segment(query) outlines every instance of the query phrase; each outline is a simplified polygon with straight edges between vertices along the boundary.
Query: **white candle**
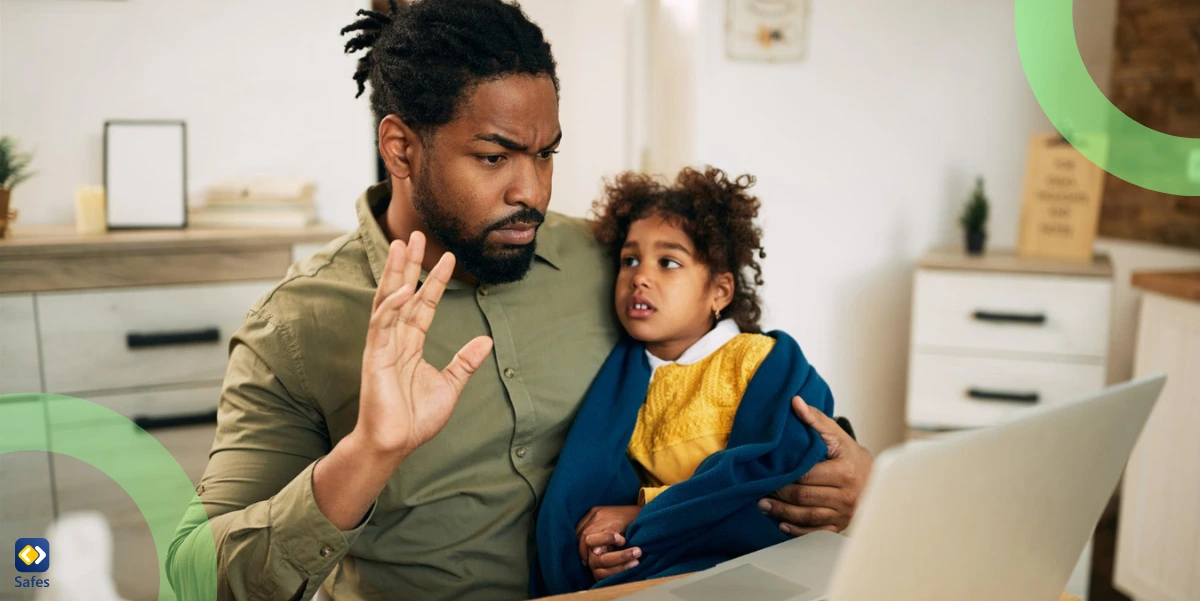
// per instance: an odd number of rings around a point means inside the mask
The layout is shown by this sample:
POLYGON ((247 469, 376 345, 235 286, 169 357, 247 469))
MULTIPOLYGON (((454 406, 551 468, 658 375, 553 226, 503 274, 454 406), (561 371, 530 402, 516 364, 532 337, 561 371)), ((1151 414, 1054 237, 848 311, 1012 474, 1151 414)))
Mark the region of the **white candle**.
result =
POLYGON ((77 186, 75 190, 76 214, 76 228, 79 235, 91 235, 103 233, 107 230, 105 204, 105 191, 103 186, 77 186))

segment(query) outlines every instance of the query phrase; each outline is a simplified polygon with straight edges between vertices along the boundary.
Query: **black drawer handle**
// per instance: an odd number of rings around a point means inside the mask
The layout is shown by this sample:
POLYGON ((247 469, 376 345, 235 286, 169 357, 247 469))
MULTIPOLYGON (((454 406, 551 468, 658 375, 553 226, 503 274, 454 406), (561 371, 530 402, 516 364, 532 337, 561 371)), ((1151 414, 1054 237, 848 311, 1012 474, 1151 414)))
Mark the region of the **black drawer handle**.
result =
POLYGON ((996 390, 991 390, 976 388, 968 388, 967 395, 973 399, 1000 401, 1030 404, 1035 404, 1039 402, 1041 396, 1036 392, 1015 392, 996 390))
POLYGON ((973 313, 974 319, 982 321, 996 322, 1017 323, 1035 325, 1043 325, 1046 321, 1046 315, 1042 313, 1023 314, 1021 313, 1006 313, 978 310, 973 313))
POLYGON ((143 416, 137 416, 133 418, 134 423, 144 430, 162 429, 194 425, 216 423, 217 419, 216 409, 201 413, 172 415, 151 417, 143 416))
POLYGON ((197 330, 147 333, 126 333, 126 340, 127 348, 132 349, 200 343, 213 343, 220 342, 221 336, 218 328, 212 327, 197 330))

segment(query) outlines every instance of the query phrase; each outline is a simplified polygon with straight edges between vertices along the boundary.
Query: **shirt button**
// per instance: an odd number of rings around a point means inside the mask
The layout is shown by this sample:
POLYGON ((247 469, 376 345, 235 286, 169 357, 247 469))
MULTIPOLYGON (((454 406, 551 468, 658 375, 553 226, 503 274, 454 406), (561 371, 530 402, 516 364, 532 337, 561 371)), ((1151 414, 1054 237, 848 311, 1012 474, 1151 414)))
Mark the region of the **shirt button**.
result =
POLYGON ((525 447, 518 447, 516 450, 516 456, 519 458, 523 458, 526 456, 527 452, 525 447))
POLYGON ((489 293, 489 289, 486 287, 480 287, 478 290, 479 294, 483 296, 487 296, 489 293))
POLYGON ((504 377, 510 379, 512 379, 516 374, 515 370, 511 368, 506 368, 503 372, 504 377))
POLYGON ((326 558, 332 555, 333 551, 330 547, 322 547, 319 552, 320 556, 326 558))

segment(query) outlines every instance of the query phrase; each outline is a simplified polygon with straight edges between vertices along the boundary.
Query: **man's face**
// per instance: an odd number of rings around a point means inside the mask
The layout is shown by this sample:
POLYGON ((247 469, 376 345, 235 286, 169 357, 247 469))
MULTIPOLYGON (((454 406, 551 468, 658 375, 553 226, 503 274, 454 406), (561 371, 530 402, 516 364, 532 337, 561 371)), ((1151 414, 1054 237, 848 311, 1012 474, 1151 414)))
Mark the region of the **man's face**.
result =
POLYGON ((502 283, 520 280, 529 271, 534 254, 536 229, 544 219, 551 196, 553 157, 561 137, 556 94, 550 78, 516 75, 482 83, 469 90, 455 120, 437 128, 432 139, 427 142, 414 184, 414 204, 430 231, 454 255, 460 265, 482 283, 502 283))

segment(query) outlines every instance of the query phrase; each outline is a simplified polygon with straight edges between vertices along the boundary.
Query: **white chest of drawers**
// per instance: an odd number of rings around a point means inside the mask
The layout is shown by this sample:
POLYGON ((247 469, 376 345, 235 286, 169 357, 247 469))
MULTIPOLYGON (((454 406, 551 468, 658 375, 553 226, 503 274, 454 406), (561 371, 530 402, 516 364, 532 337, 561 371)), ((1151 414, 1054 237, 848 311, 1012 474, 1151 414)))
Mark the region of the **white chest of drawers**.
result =
POLYGON ((988 426, 1015 416, 1032 407, 1071 402, 1105 386, 1113 269, 1105 256, 1086 264, 1021 259, 1009 254, 995 253, 975 258, 953 251, 934 251, 919 263, 915 276, 908 389, 907 417, 910 428, 941 429, 988 426))

